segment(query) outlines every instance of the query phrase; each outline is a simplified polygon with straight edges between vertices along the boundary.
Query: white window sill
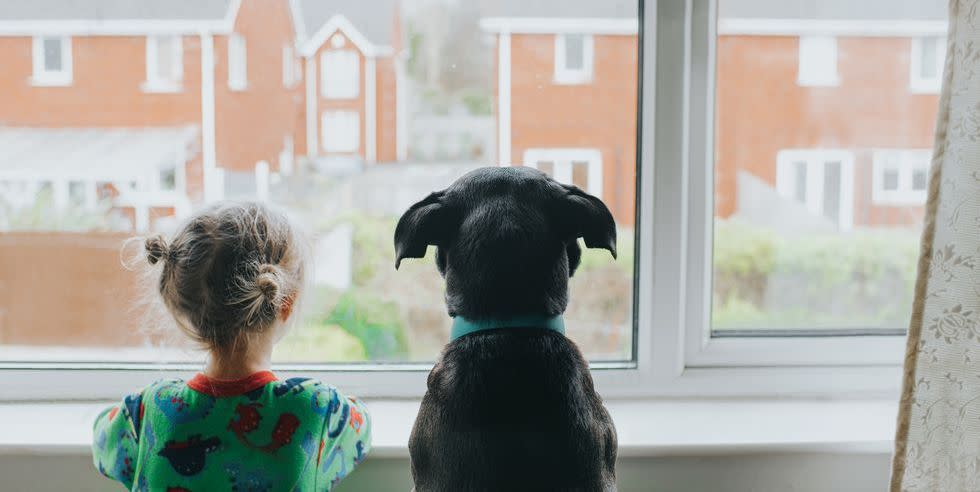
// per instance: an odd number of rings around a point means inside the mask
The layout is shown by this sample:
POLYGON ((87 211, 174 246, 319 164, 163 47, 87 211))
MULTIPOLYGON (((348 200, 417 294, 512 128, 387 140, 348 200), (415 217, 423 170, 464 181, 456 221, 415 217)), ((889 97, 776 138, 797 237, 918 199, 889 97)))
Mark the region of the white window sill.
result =
POLYGON ((941 81, 922 81, 924 82, 910 84, 909 90, 911 94, 928 95, 939 95, 941 88, 941 81))
MULTIPOLYGON (((891 401, 806 401, 688 400, 663 400, 659 401, 608 401, 607 406, 616 424, 620 457, 692 456, 798 452, 852 454, 891 454, 897 405, 891 401)), ((109 404, 77 403, 17 403, 0 405, 0 454, 56 455, 89 453, 93 419, 109 404)), ((419 405, 418 401, 367 400, 373 423, 373 457, 404 458, 408 456, 407 443, 419 405)))
POLYGON ((229 83, 228 87, 231 91, 238 92, 242 92, 247 90, 248 88, 248 84, 246 83, 229 83))
POLYGON ((33 77, 30 80, 31 85, 37 87, 66 87, 71 86, 73 82, 72 78, 67 78, 57 77, 49 78, 45 77, 41 78, 33 77))
POLYGON ((148 81, 141 84, 141 90, 145 93, 177 93, 182 92, 183 88, 181 84, 177 83, 153 82, 148 81))
POLYGON ((798 79, 796 84, 800 87, 813 88, 834 88, 839 87, 841 82, 839 78, 834 78, 832 79, 798 79))
POLYGON ((593 81, 591 77, 556 77, 552 80, 555 85, 590 85, 593 81))

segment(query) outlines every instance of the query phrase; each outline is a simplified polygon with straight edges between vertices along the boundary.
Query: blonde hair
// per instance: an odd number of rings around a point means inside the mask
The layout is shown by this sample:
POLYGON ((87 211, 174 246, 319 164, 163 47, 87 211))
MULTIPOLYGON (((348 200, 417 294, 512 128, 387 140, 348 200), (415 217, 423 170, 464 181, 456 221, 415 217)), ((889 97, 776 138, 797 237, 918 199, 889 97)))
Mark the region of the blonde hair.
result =
POLYGON ((304 238, 285 215, 259 203, 245 202, 222 202, 203 210, 189 219, 169 241, 162 234, 144 238, 143 248, 146 261, 153 267, 159 266, 156 290, 164 305, 182 331, 195 341, 212 350, 234 351, 251 336, 262 332, 273 325, 284 308, 292 308, 297 302, 306 278, 308 252, 304 238))

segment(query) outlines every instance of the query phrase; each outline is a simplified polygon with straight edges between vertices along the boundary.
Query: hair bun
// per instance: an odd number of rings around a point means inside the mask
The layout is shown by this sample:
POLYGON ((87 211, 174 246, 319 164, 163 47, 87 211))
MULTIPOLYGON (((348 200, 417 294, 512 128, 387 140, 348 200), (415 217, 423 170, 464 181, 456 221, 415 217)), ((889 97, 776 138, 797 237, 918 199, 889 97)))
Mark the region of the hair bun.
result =
POLYGON ((144 245, 147 259, 150 264, 153 265, 169 256, 169 247, 165 239, 160 234, 146 238, 144 245))
POLYGON ((280 289, 280 277, 281 271, 277 266, 270 264, 263 264, 259 266, 259 274, 256 279, 256 287, 267 300, 273 300, 278 296, 280 289))

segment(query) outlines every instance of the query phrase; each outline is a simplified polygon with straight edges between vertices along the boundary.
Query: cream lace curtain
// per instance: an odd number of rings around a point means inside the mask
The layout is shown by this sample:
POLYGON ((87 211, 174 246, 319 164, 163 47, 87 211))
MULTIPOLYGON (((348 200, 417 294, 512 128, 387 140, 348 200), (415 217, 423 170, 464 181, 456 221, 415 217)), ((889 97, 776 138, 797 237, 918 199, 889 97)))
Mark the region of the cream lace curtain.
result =
POLYGON ((908 338, 903 388, 900 403, 891 491, 980 491, 980 0, 950 0, 949 39, 936 136, 915 298, 908 338))

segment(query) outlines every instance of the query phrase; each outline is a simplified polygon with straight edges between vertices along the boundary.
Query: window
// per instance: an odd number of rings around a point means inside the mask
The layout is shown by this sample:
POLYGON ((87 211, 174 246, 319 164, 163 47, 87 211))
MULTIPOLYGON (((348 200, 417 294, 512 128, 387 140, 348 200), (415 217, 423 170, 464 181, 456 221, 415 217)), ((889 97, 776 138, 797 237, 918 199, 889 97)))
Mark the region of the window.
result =
POLYGON ((835 86, 839 84, 838 67, 838 55, 837 38, 830 36, 820 36, 804 35, 799 38, 799 54, 798 85, 803 86, 835 86))
POLYGON ((911 70, 910 88, 913 92, 926 93, 938 93, 941 87, 946 51, 946 43, 944 38, 936 36, 914 38, 911 42, 910 64, 911 70))
POLYGON ((352 99, 358 97, 360 90, 360 58, 356 51, 345 49, 340 50, 331 50, 324 52, 321 56, 321 91, 323 97, 329 99, 352 99))
POLYGON ((73 76, 71 41, 71 36, 40 36, 33 39, 33 80, 34 85, 57 86, 64 86, 71 85, 73 76))
POLYGON ((875 205, 896 206, 921 205, 925 204, 927 196, 928 175, 931 158, 931 151, 924 149, 919 150, 876 150, 873 154, 873 169, 872 200, 875 205))
POLYGON ((284 88, 294 88, 301 78, 301 65, 291 44, 283 44, 282 53, 282 82, 284 88))
POLYGON ((228 38, 228 84, 230 89, 235 90, 245 90, 247 86, 247 52, 246 41, 244 37, 237 33, 232 33, 228 38))
POLYGON ((794 218, 795 221, 810 220, 816 222, 830 221, 836 229, 846 230, 852 227, 853 190, 853 155, 846 151, 804 150, 785 150, 778 153, 776 169, 777 192, 809 213, 794 218))
POLYGON ((524 154, 524 165, 538 169, 562 183, 574 185, 587 192, 602 199, 602 184, 603 172, 601 154, 598 150, 590 149, 528 149, 524 154))
POLYGON ((183 76, 183 51, 182 38, 178 36, 147 36, 146 41, 146 81, 145 90, 153 91, 169 92, 179 90, 183 76))
POLYGON ((555 39, 555 66, 554 81, 559 84, 582 84, 590 82, 593 76, 593 39, 591 35, 583 34, 556 34, 555 39))
POLYGON ((360 113, 349 111, 326 111, 322 117, 322 126, 323 130, 322 139, 325 152, 344 153, 358 152, 360 144, 360 113))

